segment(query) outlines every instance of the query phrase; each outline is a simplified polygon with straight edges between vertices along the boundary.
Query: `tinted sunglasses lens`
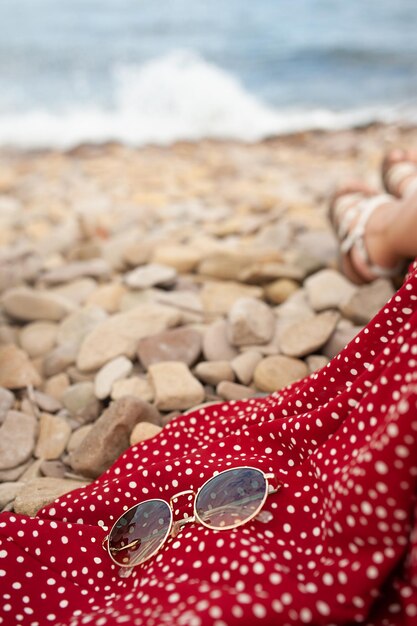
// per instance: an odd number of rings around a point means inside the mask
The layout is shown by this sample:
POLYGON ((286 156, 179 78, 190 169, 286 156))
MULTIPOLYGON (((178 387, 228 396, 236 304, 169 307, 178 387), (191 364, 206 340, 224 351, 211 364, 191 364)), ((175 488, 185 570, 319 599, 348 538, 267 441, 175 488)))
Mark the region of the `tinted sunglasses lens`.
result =
POLYGON ((199 519, 206 525, 215 529, 223 529, 232 528, 245 523, 259 511, 267 495, 267 484, 262 471, 250 468, 235 468, 221 473, 206 483, 196 498, 196 512, 199 519))
POLYGON ((131 567, 142 563, 152 556, 163 544, 170 531, 172 519, 172 512, 167 502, 160 500, 150 500, 133 507, 117 520, 110 532, 108 542, 109 551, 114 561, 123 566, 131 567))

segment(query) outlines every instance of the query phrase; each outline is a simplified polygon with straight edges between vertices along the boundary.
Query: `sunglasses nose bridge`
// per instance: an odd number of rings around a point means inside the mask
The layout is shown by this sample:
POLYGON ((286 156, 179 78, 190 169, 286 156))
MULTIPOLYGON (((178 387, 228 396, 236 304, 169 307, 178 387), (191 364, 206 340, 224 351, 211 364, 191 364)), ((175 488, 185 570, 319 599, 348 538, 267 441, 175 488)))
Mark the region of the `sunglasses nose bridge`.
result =
POLYGON ((196 493, 194 490, 190 489, 191 490, 185 490, 177 493, 172 496, 171 497, 169 501, 169 505, 173 510, 173 501, 178 499, 181 496, 188 495, 192 494, 195 498, 196 493))

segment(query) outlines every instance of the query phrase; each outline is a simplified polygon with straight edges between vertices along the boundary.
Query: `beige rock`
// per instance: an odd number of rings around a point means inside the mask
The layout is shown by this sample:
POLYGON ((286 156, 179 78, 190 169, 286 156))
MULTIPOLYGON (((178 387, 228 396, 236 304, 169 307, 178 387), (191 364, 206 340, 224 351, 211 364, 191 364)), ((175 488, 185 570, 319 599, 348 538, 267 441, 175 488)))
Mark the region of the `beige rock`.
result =
POLYGON ((227 381, 222 381, 217 385, 216 392, 219 396, 229 401, 234 400, 241 400, 252 397, 257 393, 255 390, 249 387, 235 383, 227 381))
POLYGON ((231 281, 209 281, 204 283, 201 293, 201 297, 204 309, 206 313, 227 314, 236 301, 243 297, 258 298, 262 298, 263 294, 262 288, 255 286, 251 286, 231 281))
POLYGON ((0 424, 3 422, 8 412, 12 407, 14 403, 14 394, 7 389, 0 387, 0 424))
POLYGON ((21 331, 19 335, 19 343, 23 350, 32 358, 45 355, 48 352, 54 348, 57 334, 57 328, 56 324, 49 322, 34 322, 25 326, 21 331))
POLYGON ((137 343, 141 338, 151 335, 176 325, 179 320, 178 312, 168 307, 154 304, 144 304, 125 313, 120 313, 97 325, 87 336, 81 345, 77 360, 77 366, 81 371, 97 369, 113 358, 123 355, 132 358, 135 354, 137 343))
POLYGON ((100 323, 106 320, 108 317, 105 311, 99 307, 91 306, 80 310, 76 311, 65 318, 59 326, 57 334, 57 341, 58 345, 70 344, 79 347, 86 336, 100 323))
POLYGON ((51 288, 51 292, 63 297, 71 302, 78 307, 84 304, 97 287, 97 282, 91 278, 82 278, 67 283, 58 287, 51 288))
POLYGON ((282 278, 301 281, 304 277, 305 273, 299 265, 291 265, 287 263, 273 262, 269 263, 258 263, 254 264, 249 267, 242 270, 239 275, 239 280, 250 283, 262 285, 268 282, 282 278))
POLYGON ((152 387, 147 379, 136 376, 133 377, 116 381, 113 385, 111 393, 111 399, 116 400, 126 396, 134 396, 146 402, 153 402, 154 396, 154 392, 152 387))
POLYGON ((298 321, 287 328, 280 338, 280 344, 281 352, 285 355, 295 357, 301 357, 312 353, 321 348, 328 340, 334 331, 339 318, 339 313, 332 311, 326 311, 317 315, 311 319, 298 321))
POLYGON ((63 417, 51 415, 47 413, 42 413, 39 422, 39 435, 35 451, 35 457, 49 460, 58 459, 64 451, 71 434, 71 428, 67 421, 63 417))
POLYGON ((112 284, 99 285, 89 296, 86 303, 89 306, 95 306, 99 307, 108 313, 111 314, 115 313, 120 310, 121 301, 123 296, 127 291, 125 286, 119 283, 110 283, 112 284))
POLYGON ((45 273, 42 278, 44 282, 50 285, 64 283, 85 277, 99 278, 107 276, 110 272, 109 264, 103 259, 98 258, 96 259, 69 263, 45 273))
POLYGON ((125 281, 128 286, 134 289, 143 289, 154 286, 161 285, 170 285, 174 283, 177 275, 176 270, 172 267, 156 264, 148 264, 147 266, 139 267, 125 275, 125 281))
POLYGON ((188 368, 184 363, 178 362, 166 362, 151 365, 149 369, 150 381, 154 388, 155 392, 155 404, 158 409, 166 411, 186 409, 203 402, 205 395, 204 389, 200 382, 193 376, 188 368))
POLYGON ((259 390, 267 392, 272 392, 283 388, 292 383, 305 377, 308 373, 308 369, 306 365, 303 361, 285 356, 279 355, 267 357, 260 362, 257 366, 254 373, 254 383, 259 390))
POLYGON ((353 340, 362 329, 362 326, 346 325, 339 324, 330 338, 322 348, 322 352, 327 358, 331 359, 337 355, 348 343, 353 340))
POLYGON ((391 281, 381 278, 368 285, 364 285, 358 288, 351 296, 348 300, 344 302, 341 308, 343 315, 355 324, 367 324, 387 302, 395 292, 391 281))
POLYGON ((201 261, 198 267, 198 273, 203 275, 222 280, 238 280, 243 267, 245 267, 253 263, 254 257, 251 255, 235 252, 218 252, 208 256, 201 261))
POLYGON ((51 503, 61 496, 78 488, 83 488, 86 484, 79 481, 48 477, 40 477, 27 482, 17 495, 14 504, 14 509, 16 513, 29 516, 34 517, 39 510, 51 503))
POLYGON ((226 320, 221 319, 212 323, 206 330, 203 337, 203 350, 204 356, 207 361, 228 361, 236 357, 238 353, 235 347, 231 346, 228 339, 227 332, 227 324, 226 320))
POLYGON ((33 390, 33 398, 40 410, 49 413, 55 413, 61 410, 63 406, 61 402, 52 396, 36 390, 33 390))
POLYGON ((105 364, 98 372, 95 377, 94 386, 95 394, 98 399, 104 399, 110 396, 114 383, 119 380, 126 378, 132 372, 133 366, 132 362, 124 356, 119 356, 105 364))
POLYGON ((219 383, 223 381, 228 381, 233 382, 235 378, 233 370, 229 362, 224 360, 220 361, 200 362, 195 368, 194 373, 199 379, 205 383, 216 386, 219 383))
POLYGON ((153 406, 138 399, 129 396, 113 402, 110 406, 99 418, 77 448, 73 450, 70 456, 70 462, 73 469, 77 472, 86 476, 97 477, 110 467, 113 463, 129 446, 131 433, 134 427, 138 422, 145 421, 160 425, 160 416, 158 412, 153 406))
POLYGON ((152 438, 159 434, 163 429, 159 426, 146 422, 142 422, 137 424, 136 424, 130 436, 130 445, 135 445, 141 442, 152 438))
POLYGON ((271 283, 265 286, 265 295, 268 300, 272 303, 277 304, 281 304, 287 300, 287 298, 297 291, 299 288, 299 283, 295 281, 290 279, 283 278, 274 281, 271 283))
POLYGON ((138 343, 137 352, 140 361, 146 370, 150 365, 158 362, 169 361, 180 361, 185 363, 189 366, 193 365, 197 360, 200 354, 202 346, 202 338, 201 333, 191 328, 183 327, 164 331, 151 336, 140 339, 138 343))
POLYGON ((3 482, 13 481, 20 480, 33 461, 31 456, 28 460, 21 464, 9 469, 4 470, 0 470, 0 483, 3 482))
POLYGON ((5 346, 0 346, 0 387, 4 387, 8 389, 17 389, 31 385, 36 386, 40 386, 42 382, 41 378, 25 352, 14 345, 10 344, 5 346))
POLYGON ((30 415, 15 411, 9 411, 3 423, 0 428, 0 470, 5 470, 14 468, 26 462, 30 457, 34 448, 37 425, 36 419, 30 415))
POLYGON ((47 394, 61 402, 64 391, 70 386, 70 382, 69 378, 67 374, 62 372, 53 376, 46 381, 44 389, 46 394, 47 394))
POLYGON ((5 293, 2 299, 3 308, 10 317, 23 321, 35 321, 39 320, 52 321, 59 321, 73 310, 74 306, 71 301, 59 295, 46 291, 35 290, 24 287, 18 287, 9 290, 5 293))
POLYGON ((75 362, 78 352, 78 344, 75 342, 70 342, 58 346, 44 357, 43 362, 43 374, 47 379, 62 372, 75 362))
POLYGON ((86 381, 84 382, 77 383, 68 387, 64 392, 62 396, 62 401, 65 407, 72 415, 76 415, 86 408, 90 403, 95 401, 95 396, 94 383, 86 381))
POLYGON ((240 346, 258 344, 266 344, 272 339, 275 329, 275 317, 273 312, 264 302, 251 298, 241 298, 234 303, 230 310, 228 318, 227 335, 230 343, 235 346, 240 346))
POLYGON ((69 454, 76 449, 91 430, 94 426, 91 424, 87 424, 80 427, 72 433, 67 444, 66 448, 69 454))
POLYGON ((23 482, 5 482, 0 485, 0 512, 9 503, 14 501, 16 497, 24 486, 26 484, 23 482))
POLYGON ((249 351, 242 353, 233 359, 230 364, 239 382, 244 385, 248 385, 252 382, 255 369, 258 364, 262 359, 261 353, 250 349, 249 351))
POLYGON ((310 304, 315 311, 322 311, 326 309, 339 308, 356 292, 357 287, 341 274, 335 270, 331 269, 324 269, 307 278, 304 284, 310 304))
POLYGON ((311 373, 313 373, 321 369, 327 365, 329 361, 329 360, 326 356, 318 354, 319 355, 311 355, 306 358, 306 362, 308 366, 310 374, 311 373))
POLYGON ((152 263, 159 264, 172 267, 180 273, 190 273, 195 270, 201 258, 201 252, 198 250, 189 246, 181 245, 171 245, 167 246, 157 246, 152 256, 152 263))

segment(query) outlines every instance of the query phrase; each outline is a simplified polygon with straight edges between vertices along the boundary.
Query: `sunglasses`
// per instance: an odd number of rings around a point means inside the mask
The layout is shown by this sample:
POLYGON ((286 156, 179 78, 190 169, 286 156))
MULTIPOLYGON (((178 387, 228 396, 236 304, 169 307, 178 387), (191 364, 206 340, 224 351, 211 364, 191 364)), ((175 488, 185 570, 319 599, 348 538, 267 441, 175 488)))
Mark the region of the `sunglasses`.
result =
POLYGON ((169 536, 175 537, 185 523, 198 522, 206 527, 217 531, 234 529, 256 518, 262 517, 262 509, 268 495, 276 493, 282 488, 282 482, 274 486, 267 481, 275 478, 274 474, 265 472, 256 468, 244 466, 225 470, 206 481, 197 491, 187 490, 174 494, 168 502, 162 499, 150 499, 137 504, 130 508, 116 520, 109 533, 103 540, 102 544, 114 563, 123 568, 132 568, 141 564, 153 557, 161 548, 169 536), (194 496, 194 515, 174 522, 173 502, 185 494, 190 499, 194 496))

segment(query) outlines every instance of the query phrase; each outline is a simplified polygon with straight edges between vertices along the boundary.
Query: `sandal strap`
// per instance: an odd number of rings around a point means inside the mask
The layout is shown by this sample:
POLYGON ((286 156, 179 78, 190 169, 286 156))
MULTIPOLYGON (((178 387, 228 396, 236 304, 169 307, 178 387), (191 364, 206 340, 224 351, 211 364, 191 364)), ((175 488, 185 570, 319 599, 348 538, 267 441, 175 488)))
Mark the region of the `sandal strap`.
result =
POLYGON ((404 180, 410 176, 417 174, 417 168, 415 164, 409 161, 403 161, 398 163, 393 164, 387 171, 385 175, 386 185, 387 189, 392 190, 398 191, 399 188, 404 180))
POLYGON ((403 264, 402 262, 393 268, 385 268, 372 262, 365 244, 364 239, 366 226, 371 216, 376 209, 382 205, 392 201, 392 197, 386 193, 380 195, 362 200, 358 209, 360 215, 356 224, 349 234, 341 241, 341 252, 345 254, 349 253, 353 246, 356 246, 357 251, 368 268, 375 276, 389 278, 395 277, 402 270, 403 264))
POLYGON ((343 241, 350 230, 350 227, 352 222, 358 214, 358 206, 360 201, 364 199, 364 196, 362 192, 351 192, 353 193, 344 194, 337 199, 334 204, 332 219, 333 226, 340 241, 343 241))

